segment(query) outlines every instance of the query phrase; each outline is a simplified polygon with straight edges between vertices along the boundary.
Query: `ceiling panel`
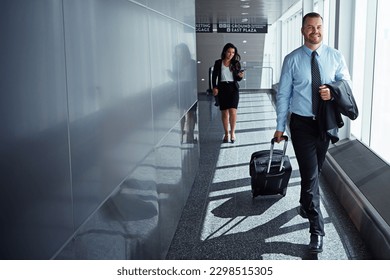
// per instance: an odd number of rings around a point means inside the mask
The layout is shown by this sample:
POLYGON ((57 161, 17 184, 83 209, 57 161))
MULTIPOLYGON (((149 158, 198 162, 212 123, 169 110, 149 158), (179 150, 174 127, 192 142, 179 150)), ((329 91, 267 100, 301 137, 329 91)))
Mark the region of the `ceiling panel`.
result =
POLYGON ((248 19, 248 22, 253 23, 265 23, 272 24, 290 7, 300 0, 224 0, 196 0, 196 19, 198 23, 215 23, 222 22, 241 23, 243 19, 248 19))

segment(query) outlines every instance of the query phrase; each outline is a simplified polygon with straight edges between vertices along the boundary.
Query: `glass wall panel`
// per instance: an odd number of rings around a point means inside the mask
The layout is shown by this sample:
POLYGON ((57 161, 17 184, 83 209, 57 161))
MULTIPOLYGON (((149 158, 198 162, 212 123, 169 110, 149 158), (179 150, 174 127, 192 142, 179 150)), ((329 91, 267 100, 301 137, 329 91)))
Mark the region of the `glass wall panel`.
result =
POLYGON ((376 42, 375 59, 375 66, 372 115, 371 147, 372 149, 388 162, 390 162, 390 151, 387 140, 390 136, 389 128, 390 126, 390 112, 389 108, 390 100, 390 96, 388 92, 388 81, 390 70, 390 51, 390 21, 388 20, 390 17, 390 1, 380 0, 378 1, 377 20, 376 42))
MULTIPOLYGON (((364 42, 366 42, 366 33, 367 11, 367 0, 356 0, 355 11, 355 17, 354 48, 353 65, 352 72, 353 90, 354 96, 361 114, 363 107, 363 102, 365 62, 365 56, 366 50, 364 42)), ((358 139, 362 141, 362 118, 361 116, 355 120, 351 124, 351 134, 358 139)))

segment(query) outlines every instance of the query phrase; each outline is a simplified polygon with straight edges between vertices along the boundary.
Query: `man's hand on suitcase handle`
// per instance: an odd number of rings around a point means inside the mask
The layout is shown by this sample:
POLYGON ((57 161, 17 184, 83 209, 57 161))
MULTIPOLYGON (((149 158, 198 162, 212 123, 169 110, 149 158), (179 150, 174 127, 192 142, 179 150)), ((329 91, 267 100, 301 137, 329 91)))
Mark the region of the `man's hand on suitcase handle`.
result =
POLYGON ((283 135, 283 132, 281 131, 275 131, 274 136, 276 142, 278 143, 284 139, 282 139, 283 135))

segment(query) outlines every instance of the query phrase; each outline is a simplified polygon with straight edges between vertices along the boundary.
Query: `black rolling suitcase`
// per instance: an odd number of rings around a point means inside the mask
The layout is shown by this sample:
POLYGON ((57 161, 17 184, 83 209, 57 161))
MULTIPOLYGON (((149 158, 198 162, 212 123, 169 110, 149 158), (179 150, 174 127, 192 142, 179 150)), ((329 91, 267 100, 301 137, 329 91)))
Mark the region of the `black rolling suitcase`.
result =
POLYGON ((285 141, 283 150, 278 150, 274 149, 275 138, 271 140, 271 146, 270 150, 264 150, 255 152, 251 155, 249 172, 251 177, 251 185, 253 198, 259 195, 274 195, 279 194, 283 196, 286 196, 287 186, 291 175, 292 169, 289 158, 286 154, 286 150, 288 141, 288 136, 283 136, 285 141))

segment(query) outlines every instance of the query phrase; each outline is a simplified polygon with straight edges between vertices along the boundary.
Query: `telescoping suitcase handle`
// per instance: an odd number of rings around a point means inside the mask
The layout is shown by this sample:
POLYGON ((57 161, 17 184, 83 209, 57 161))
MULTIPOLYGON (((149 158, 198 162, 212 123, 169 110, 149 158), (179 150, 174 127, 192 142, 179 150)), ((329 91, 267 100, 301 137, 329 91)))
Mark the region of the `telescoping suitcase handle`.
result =
MULTIPOLYGON (((283 153, 279 170, 280 171, 282 170, 284 162, 284 155, 285 157, 288 141, 288 136, 284 135, 280 138, 283 138, 285 141, 283 151, 283 153)), ((270 156, 268 165, 267 169, 267 173, 271 172, 270 171, 272 160, 273 152, 274 148, 274 144, 276 140, 276 137, 271 140, 270 156)))

